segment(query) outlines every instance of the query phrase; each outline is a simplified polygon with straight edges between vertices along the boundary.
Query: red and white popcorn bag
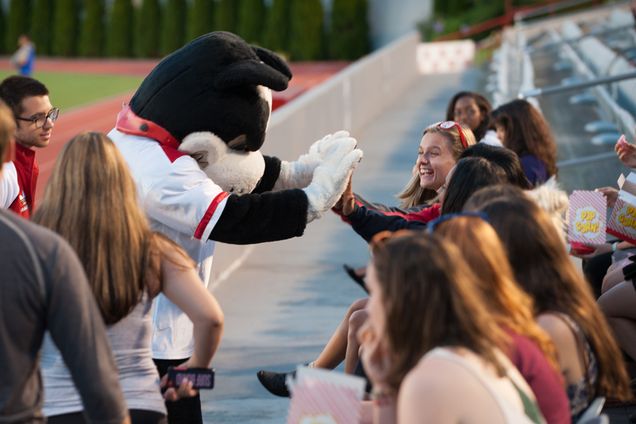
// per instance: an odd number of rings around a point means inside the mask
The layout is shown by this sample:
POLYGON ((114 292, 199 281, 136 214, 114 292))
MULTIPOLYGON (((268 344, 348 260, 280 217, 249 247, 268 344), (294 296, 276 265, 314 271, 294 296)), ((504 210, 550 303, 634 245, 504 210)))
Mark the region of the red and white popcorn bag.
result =
POLYGON ((630 173, 626 179, 622 174, 617 183, 621 189, 607 224, 607 233, 611 234, 622 240, 636 244, 636 173, 630 173))
POLYGON ((291 394, 291 399, 287 423, 292 424, 359 424, 361 417, 361 401, 364 393, 365 381, 361 378, 324 370, 304 367, 299 367, 296 374, 296 381, 287 381, 291 394))
POLYGON ((569 198, 568 221, 568 239, 571 243, 574 242, 590 246, 604 244, 606 240, 606 231, 607 201, 605 197, 602 193, 593 191, 574 191, 569 198))

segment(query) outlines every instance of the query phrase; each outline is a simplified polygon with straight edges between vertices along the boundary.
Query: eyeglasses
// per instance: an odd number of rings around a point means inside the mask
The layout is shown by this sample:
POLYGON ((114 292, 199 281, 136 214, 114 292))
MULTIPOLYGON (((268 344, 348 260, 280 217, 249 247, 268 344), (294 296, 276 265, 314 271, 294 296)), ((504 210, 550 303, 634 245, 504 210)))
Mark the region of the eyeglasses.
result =
POLYGON ((434 125, 436 128, 447 131, 453 128, 457 129, 462 145, 464 149, 468 148, 468 143, 466 139, 461 126, 457 122, 451 121, 443 121, 434 125))
POLYGON ((19 117, 15 119, 25 121, 35 124, 35 127, 39 129, 44 126, 49 118, 53 123, 58 119, 59 113, 59 108, 53 108, 45 115, 41 114, 35 115, 29 118, 19 117))
POLYGON ((427 226, 427 232, 430 234, 434 233, 436 227, 442 223, 459 217, 476 217, 488 222, 488 215, 483 212, 476 212, 466 211, 468 212, 451 213, 445 214, 429 222, 427 226))

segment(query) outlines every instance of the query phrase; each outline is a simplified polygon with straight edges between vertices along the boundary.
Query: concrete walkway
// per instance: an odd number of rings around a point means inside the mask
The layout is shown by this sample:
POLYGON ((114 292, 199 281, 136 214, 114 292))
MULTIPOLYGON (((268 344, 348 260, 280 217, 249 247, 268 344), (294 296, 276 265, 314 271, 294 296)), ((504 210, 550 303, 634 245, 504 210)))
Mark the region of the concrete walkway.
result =
MULTIPOLYGON (((217 388, 203 395, 204 421, 208 423, 285 423, 289 400, 271 396, 256 379, 257 369, 286 371, 294 369, 295 365, 315 359, 353 300, 364 296, 364 292, 342 272, 342 264, 364 265, 368 258, 366 243, 334 215, 330 215, 310 224, 302 238, 255 246, 246 260, 230 277, 220 282, 214 291, 226 314, 226 330, 222 344, 213 364, 217 371, 217 388)), ((373 200, 394 204, 394 196, 409 179, 423 129, 426 125, 444 119, 447 102, 455 92, 461 89, 477 89, 477 72, 469 72, 464 74, 425 76, 412 85, 397 103, 391 105, 361 133, 354 134, 366 154, 354 177, 354 190, 373 200)), ((216 257, 217 269, 223 269, 234 258, 231 246, 219 246, 216 257)))

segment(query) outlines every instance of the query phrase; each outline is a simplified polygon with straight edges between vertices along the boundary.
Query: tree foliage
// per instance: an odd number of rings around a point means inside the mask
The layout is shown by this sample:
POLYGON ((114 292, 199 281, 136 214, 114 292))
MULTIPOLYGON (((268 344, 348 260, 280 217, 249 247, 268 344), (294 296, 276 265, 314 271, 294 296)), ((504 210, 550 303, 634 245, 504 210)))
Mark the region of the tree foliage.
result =
POLYGON ((293 60, 317 60, 324 57, 324 50, 323 46, 324 34, 323 23, 324 11, 320 0, 292 0, 290 14, 289 52, 293 60))
POLYGON ((19 36, 28 32, 29 26, 29 13, 31 6, 30 0, 10 0, 6 21, 7 25, 5 36, 6 36, 5 41, 7 50, 11 51, 16 49, 19 36))
POLYGON ((266 9, 263 0, 240 0, 238 15, 237 34, 244 38, 247 42, 257 44, 262 44, 263 30, 263 22, 265 21, 266 9))
POLYGON ((238 0, 219 0, 216 7, 215 14, 215 30, 235 32, 236 30, 238 10, 237 6, 238 0))
POLYGON ((331 59, 354 60, 362 56, 368 52, 369 48, 369 38, 368 9, 367 0, 334 0, 332 4, 332 10, 331 27, 329 33, 329 55, 331 59))
POLYGON ((51 42, 51 53, 58 56, 75 56, 77 48, 79 17, 79 2, 76 0, 58 0, 54 2, 53 23, 53 34, 51 42))
POLYGON ((194 0, 189 10, 188 29, 187 39, 190 40, 214 30, 214 4, 213 0, 194 0))
POLYGON ((160 54, 160 32, 161 16, 159 0, 143 0, 136 14, 136 23, 135 27, 136 31, 134 39, 135 43, 135 50, 136 56, 143 57, 158 57, 160 54))
POLYGON ((84 17, 80 25, 80 33, 78 50, 79 56, 94 57, 99 57, 104 54, 105 34, 105 9, 104 0, 84 0, 84 17))
POLYGON ((107 38, 107 51, 109 56, 114 57, 131 57, 133 49, 133 6, 131 0, 114 0, 109 19, 107 38))
POLYGON ((164 8, 161 30, 161 54, 165 55, 169 54, 183 46, 185 42, 186 4, 183 0, 168 0, 164 8))
POLYGON ((35 45, 38 53, 41 54, 47 55, 51 53, 51 44, 50 29, 52 25, 52 0, 35 0, 30 17, 30 24, 28 34, 35 45))
POLYGON ((289 47, 289 37, 290 9, 291 7, 290 0, 273 0, 267 16, 263 38, 263 46, 269 49, 280 52, 287 52, 289 47))

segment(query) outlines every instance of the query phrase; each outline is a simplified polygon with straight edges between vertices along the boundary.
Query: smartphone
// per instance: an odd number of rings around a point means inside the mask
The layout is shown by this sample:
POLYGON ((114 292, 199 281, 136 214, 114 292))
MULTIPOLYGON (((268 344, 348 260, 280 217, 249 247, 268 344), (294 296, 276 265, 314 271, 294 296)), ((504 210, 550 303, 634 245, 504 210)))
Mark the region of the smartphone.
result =
POLYGON ((214 377, 215 373, 214 369, 206 368, 180 368, 170 367, 168 370, 168 379, 167 386, 178 388, 185 377, 190 381, 191 381, 194 389, 213 389, 214 385, 214 377))

